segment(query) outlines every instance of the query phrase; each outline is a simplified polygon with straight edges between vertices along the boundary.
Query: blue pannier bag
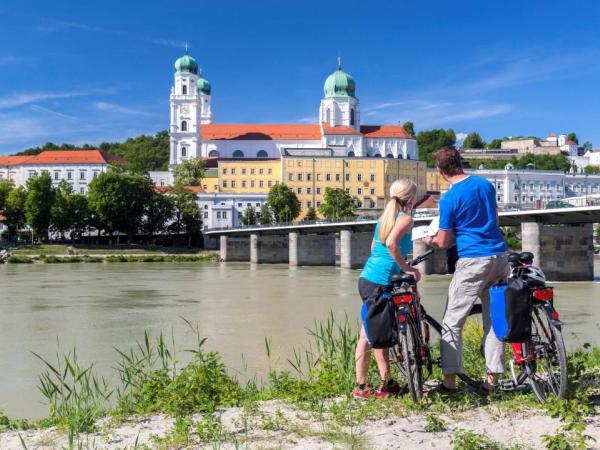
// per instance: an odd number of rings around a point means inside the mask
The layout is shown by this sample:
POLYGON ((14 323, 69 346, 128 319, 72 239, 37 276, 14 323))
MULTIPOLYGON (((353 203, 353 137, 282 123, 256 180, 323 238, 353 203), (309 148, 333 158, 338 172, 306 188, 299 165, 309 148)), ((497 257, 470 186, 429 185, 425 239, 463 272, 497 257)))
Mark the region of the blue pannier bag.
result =
POLYGON ((532 316, 531 315, 531 290, 523 280, 516 278, 509 278, 508 283, 502 283, 495 285, 490 288, 490 311, 492 327, 498 339, 504 342, 512 342, 516 343, 528 341, 531 337, 532 316))
POLYGON ((388 348, 397 344, 396 331, 395 308, 393 304, 390 300, 391 296, 388 292, 383 292, 380 290, 378 294, 370 297, 363 302, 361 312, 361 317, 367 338, 371 347, 377 349, 388 348))

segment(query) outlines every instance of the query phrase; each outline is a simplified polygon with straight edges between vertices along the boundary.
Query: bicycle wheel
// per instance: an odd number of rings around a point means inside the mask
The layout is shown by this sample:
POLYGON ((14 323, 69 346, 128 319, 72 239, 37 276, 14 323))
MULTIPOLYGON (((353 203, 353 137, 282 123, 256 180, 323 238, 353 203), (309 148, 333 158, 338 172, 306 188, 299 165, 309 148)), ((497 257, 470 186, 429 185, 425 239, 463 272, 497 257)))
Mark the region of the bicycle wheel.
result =
POLYGON ((414 402, 423 398, 423 370, 420 361, 420 345, 415 324, 412 318, 408 316, 405 331, 399 334, 399 346, 404 356, 403 361, 403 371, 406 377, 409 391, 414 402))
MULTIPOLYGON (((431 360, 434 365, 441 366, 440 339, 441 339, 442 325, 429 315, 425 315, 425 320, 429 326, 430 330, 432 330, 436 333, 431 333, 429 340, 429 347, 428 345, 431 360)), ((473 387, 478 387, 481 382, 474 374, 459 373, 458 376, 463 382, 473 387)), ((471 310, 469 316, 475 317, 480 316, 482 312, 482 308, 481 304, 475 304, 471 310)), ((428 373, 428 377, 432 373, 428 373)))
POLYGON ((565 347, 560 327, 553 323, 547 311, 540 305, 534 305, 532 313, 533 318, 532 329, 531 350, 535 356, 535 362, 529 375, 529 383, 535 395, 541 403, 545 403, 550 395, 561 398, 565 395, 567 387, 567 360, 565 347))

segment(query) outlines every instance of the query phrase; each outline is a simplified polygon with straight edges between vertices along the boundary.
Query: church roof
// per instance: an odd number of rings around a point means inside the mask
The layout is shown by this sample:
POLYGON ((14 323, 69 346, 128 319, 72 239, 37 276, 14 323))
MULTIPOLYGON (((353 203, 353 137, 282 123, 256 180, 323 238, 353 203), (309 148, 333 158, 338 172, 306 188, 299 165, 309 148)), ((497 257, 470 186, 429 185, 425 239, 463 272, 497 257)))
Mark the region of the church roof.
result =
MULTIPOLYGON (((294 140, 321 140, 321 127, 317 124, 207 124, 201 126, 201 139, 206 140, 294 140)), ((324 121, 322 125, 324 135, 362 135, 367 138, 392 138, 415 139, 399 125, 364 125, 360 127, 360 132, 349 126, 338 126, 332 127, 324 121)))
POLYGON ((26 161, 32 158, 31 154, 26 156, 0 156, 0 166, 6 167, 11 166, 17 166, 22 164, 26 161))
POLYGON ((29 158, 21 163, 26 165, 65 164, 107 164, 113 161, 124 163, 128 162, 123 158, 117 157, 100 150, 48 150, 29 158))
POLYGON ((571 140, 567 141, 566 141, 565 145, 577 145, 576 142, 575 142, 571 140))
POLYGON ((321 133, 319 125, 293 124, 209 124, 201 126, 201 138, 207 140, 321 140, 321 133))

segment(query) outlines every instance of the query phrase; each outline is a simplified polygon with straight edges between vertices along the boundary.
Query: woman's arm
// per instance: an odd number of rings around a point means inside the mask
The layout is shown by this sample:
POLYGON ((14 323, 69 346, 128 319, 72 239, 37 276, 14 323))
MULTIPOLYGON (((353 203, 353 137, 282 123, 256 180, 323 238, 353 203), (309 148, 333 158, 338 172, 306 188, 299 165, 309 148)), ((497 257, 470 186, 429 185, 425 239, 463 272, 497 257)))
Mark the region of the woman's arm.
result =
POLYGON ((417 269, 409 265, 405 260, 398 246, 398 244, 405 235, 411 232, 413 224, 413 220, 411 216, 406 215, 397 219, 391 232, 386 241, 386 247, 392 257, 402 270, 407 273, 413 273, 417 282, 421 279, 420 273, 417 269))

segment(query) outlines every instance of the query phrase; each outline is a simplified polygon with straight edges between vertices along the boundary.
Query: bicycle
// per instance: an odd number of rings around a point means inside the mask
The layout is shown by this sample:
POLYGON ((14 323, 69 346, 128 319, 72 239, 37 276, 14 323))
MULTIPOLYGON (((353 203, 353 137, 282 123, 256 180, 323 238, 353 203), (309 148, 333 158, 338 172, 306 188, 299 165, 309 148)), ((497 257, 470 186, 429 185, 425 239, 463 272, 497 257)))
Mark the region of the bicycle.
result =
MULTIPOLYGON (((559 315, 553 304, 553 289, 541 281, 531 286, 530 299, 532 318, 532 330, 531 337, 527 342, 510 343, 515 357, 509 361, 510 378, 499 380, 498 387, 504 390, 514 390, 527 382, 541 404, 547 401, 549 395, 564 397, 567 387, 567 370, 566 351, 563 340, 559 315)), ((433 374, 433 366, 441 366, 441 359, 433 355, 431 341, 431 329, 441 336, 442 325, 428 314, 420 302, 420 298, 414 278, 408 274, 402 273, 393 276, 387 293, 395 306, 397 330, 397 344, 390 349, 390 360, 397 367, 407 380, 408 389, 413 400, 417 401, 423 397, 424 382, 433 374)), ((525 278, 532 265, 533 255, 527 252, 509 254, 509 262, 513 275, 525 278)), ((480 387, 480 381, 462 372, 458 377, 470 387, 480 387)), ((408 264, 415 265, 426 260, 434 251, 430 250, 412 260, 408 264)), ((470 316, 476 317, 482 314, 482 305, 478 303, 471 309, 470 316)))

